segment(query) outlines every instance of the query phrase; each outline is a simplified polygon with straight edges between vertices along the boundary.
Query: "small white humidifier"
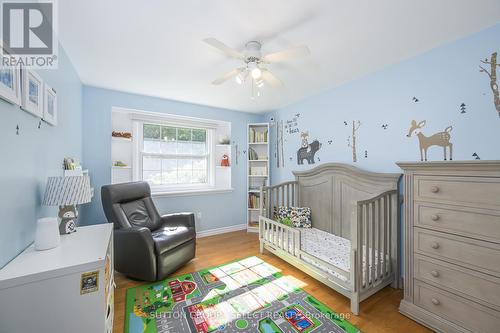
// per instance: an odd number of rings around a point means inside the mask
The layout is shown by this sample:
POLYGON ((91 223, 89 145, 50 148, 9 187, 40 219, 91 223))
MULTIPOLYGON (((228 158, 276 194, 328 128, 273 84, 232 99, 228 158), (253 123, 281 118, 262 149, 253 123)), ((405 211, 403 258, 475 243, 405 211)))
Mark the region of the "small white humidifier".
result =
POLYGON ((35 250, 41 251, 51 249, 59 246, 60 242, 60 236, 59 232, 58 219, 54 217, 49 217, 45 218, 41 218, 37 220, 37 225, 35 239, 35 250))

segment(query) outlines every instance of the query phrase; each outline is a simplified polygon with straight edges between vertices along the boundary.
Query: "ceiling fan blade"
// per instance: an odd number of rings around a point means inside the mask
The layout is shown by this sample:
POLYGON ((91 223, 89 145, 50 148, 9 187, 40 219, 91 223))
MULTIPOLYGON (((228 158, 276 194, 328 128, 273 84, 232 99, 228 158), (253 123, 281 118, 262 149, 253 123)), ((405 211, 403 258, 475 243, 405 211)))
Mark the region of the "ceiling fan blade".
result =
POLYGON ((219 85, 223 83, 228 80, 232 79, 245 70, 244 66, 239 68, 235 69, 227 73, 223 76, 217 79, 212 82, 213 85, 219 85))
POLYGON ((202 40, 204 41, 204 42, 221 51, 230 57, 240 59, 244 59, 244 55, 240 52, 237 51, 229 47, 215 38, 207 38, 202 40))
POLYGON ((262 58, 262 61, 266 63, 274 63, 283 61, 287 60, 291 58, 306 56, 310 54, 310 49, 306 46, 297 46, 299 47, 294 47, 289 49, 273 53, 267 55, 262 58))
POLYGON ((267 69, 261 69, 262 73, 262 79, 270 83, 271 85, 276 86, 283 86, 283 84, 281 80, 279 79, 267 69))

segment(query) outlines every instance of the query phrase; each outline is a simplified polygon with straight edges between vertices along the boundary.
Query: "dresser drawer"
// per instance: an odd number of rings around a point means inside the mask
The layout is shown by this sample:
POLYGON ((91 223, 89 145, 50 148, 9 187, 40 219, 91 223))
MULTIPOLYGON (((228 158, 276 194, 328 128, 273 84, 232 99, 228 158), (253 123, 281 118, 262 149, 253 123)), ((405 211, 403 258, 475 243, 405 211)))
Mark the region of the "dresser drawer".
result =
POLYGON ((414 185, 414 193, 416 201, 426 201, 455 204, 461 204, 476 207, 500 209, 500 178, 478 177, 461 177, 439 176, 415 176, 414 185))
POLYGON ((500 245, 468 238, 441 233, 416 227, 414 230, 414 249, 415 253, 427 255, 439 259, 468 267, 468 268, 480 270, 486 273, 500 277, 500 245))
POLYGON ((414 264, 414 277, 419 280, 444 288, 454 293, 458 293, 465 297, 469 297, 473 300, 494 308, 500 311, 500 279, 495 277, 474 271, 452 264, 447 263, 442 261, 419 255, 415 255, 414 264))
POLYGON ((414 221, 415 225, 440 231, 452 233, 468 237, 472 237, 494 242, 500 242, 500 211, 451 206, 442 204, 420 203, 415 203, 415 217, 414 221))
POLYGON ((482 332, 487 333, 498 332, 500 323, 500 312, 488 308, 466 299, 440 289, 415 280, 415 304, 433 313, 457 324, 473 332, 482 332))

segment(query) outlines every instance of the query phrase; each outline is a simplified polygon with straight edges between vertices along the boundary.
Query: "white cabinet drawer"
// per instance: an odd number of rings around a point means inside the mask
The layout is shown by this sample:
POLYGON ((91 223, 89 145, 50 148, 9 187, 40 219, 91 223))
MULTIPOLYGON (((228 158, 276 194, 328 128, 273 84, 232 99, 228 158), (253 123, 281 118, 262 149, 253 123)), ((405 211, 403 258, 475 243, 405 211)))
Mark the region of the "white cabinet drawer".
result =
POLYGON ((429 201, 435 203, 439 202, 466 206, 483 208, 500 209, 500 178, 478 177, 461 177, 439 176, 415 176, 414 185, 414 193, 416 201, 429 201))
POLYGON ((428 230, 420 228, 414 228, 414 249, 415 253, 427 255, 442 260, 477 270, 500 277, 500 245, 496 244, 448 234, 428 230))
POLYGON ((478 332, 487 333, 498 332, 500 323, 500 313, 496 311, 473 302, 440 289, 415 280, 415 304, 433 313, 457 324, 473 332, 478 332))
POLYGON ((440 231, 452 233, 468 237, 471 237, 500 243, 500 211, 489 210, 454 206, 442 204, 436 204, 420 202, 415 204, 414 216, 415 225, 440 231))
POLYGON ((414 264, 414 275, 416 279, 432 284, 437 285, 438 287, 446 289, 451 292, 461 294, 465 297, 469 297, 473 300, 500 311, 500 279, 492 276, 474 271, 452 264, 420 255, 415 255, 414 264))

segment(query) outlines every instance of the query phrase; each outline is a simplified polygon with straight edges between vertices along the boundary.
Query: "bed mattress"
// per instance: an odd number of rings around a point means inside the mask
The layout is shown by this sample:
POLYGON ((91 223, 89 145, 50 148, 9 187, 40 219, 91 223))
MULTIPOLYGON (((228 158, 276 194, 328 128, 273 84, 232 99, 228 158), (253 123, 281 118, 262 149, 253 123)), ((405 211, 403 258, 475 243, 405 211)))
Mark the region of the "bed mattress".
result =
MULTIPOLYGON (((309 254, 341 269, 346 271, 350 271, 350 255, 351 245, 350 240, 337 236, 315 228, 300 229, 301 237, 301 250, 309 254)), ((346 277, 333 271, 322 265, 319 261, 315 261, 311 258, 303 257, 302 260, 345 281, 346 277)))
MULTIPOLYGON (((351 267, 350 258, 351 244, 350 240, 332 234, 315 228, 300 228, 300 240, 301 250, 313 257, 320 259, 345 271, 349 272, 351 267)), ((320 262, 308 257, 302 257, 303 261, 338 278, 343 281, 348 282, 345 276, 330 269, 320 262)), ((378 255, 375 251, 375 271, 379 263, 378 258, 384 255, 378 255)), ((366 253, 364 245, 363 248, 363 264, 366 259, 366 253)), ((365 271, 362 272, 363 284, 365 284, 365 271)), ((371 262, 372 251, 369 248, 369 257, 371 262)), ((293 246, 290 242, 289 247, 293 246)))

